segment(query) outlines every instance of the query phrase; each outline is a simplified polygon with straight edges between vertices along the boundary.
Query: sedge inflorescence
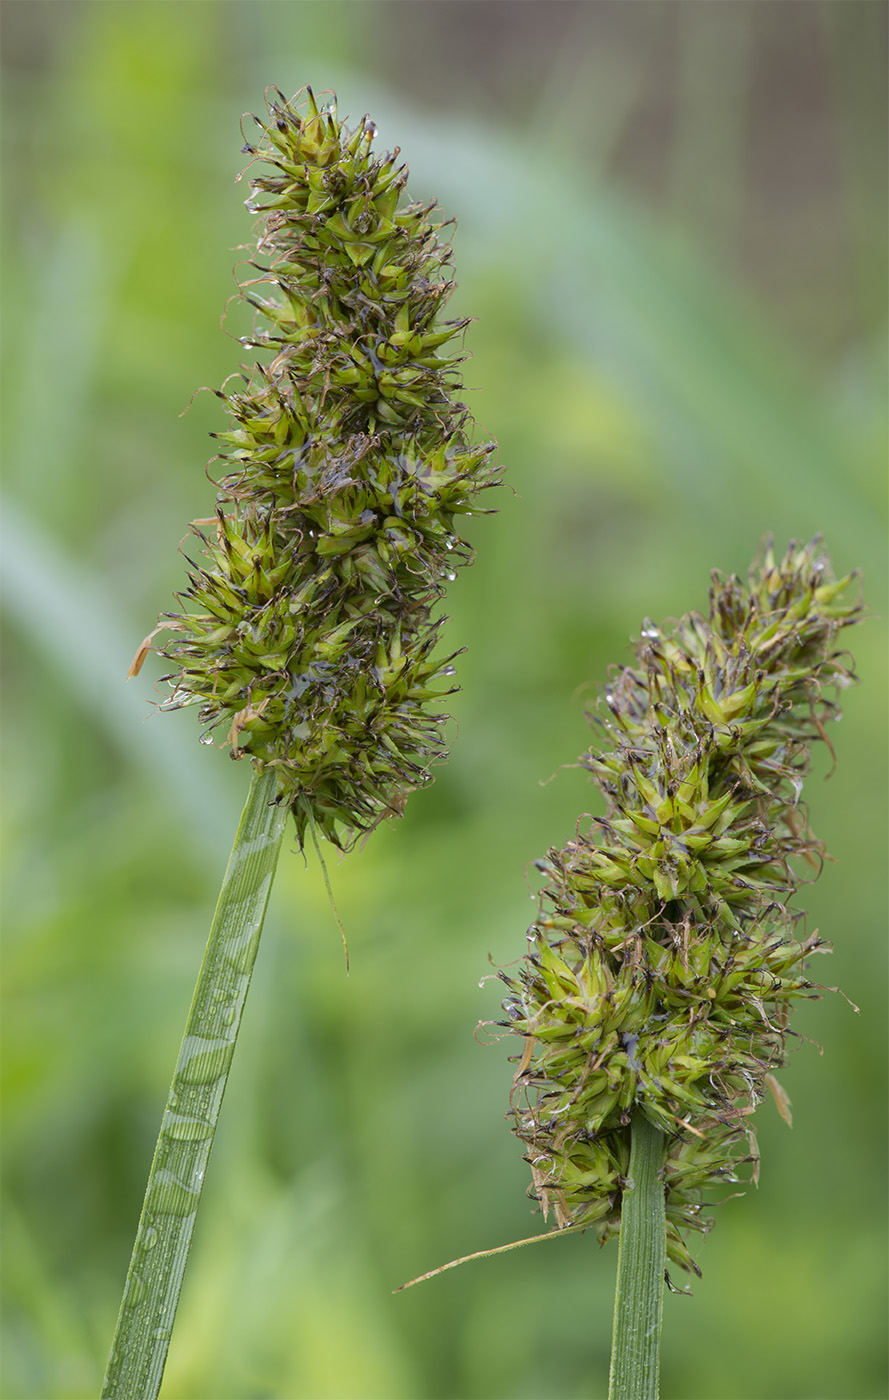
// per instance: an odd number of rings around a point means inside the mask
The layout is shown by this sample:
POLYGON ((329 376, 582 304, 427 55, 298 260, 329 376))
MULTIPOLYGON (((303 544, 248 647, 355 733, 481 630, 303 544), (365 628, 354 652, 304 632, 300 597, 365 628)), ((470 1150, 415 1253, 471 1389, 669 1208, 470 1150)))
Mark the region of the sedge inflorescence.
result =
POLYGON ((221 397, 232 422, 219 438, 222 468, 215 518, 192 523, 203 553, 180 600, 183 610, 161 619, 174 636, 158 651, 176 665, 166 709, 197 704, 207 743, 215 732, 229 745, 233 758, 249 757, 277 772, 279 799, 291 805, 300 839, 310 818, 336 845, 346 845, 385 816, 401 812, 407 792, 428 782, 430 765, 447 754, 440 698, 452 692, 453 658, 433 654, 441 619, 432 615, 447 582, 472 554, 455 532, 455 519, 472 511, 474 496, 499 480, 492 443, 472 447, 454 346, 468 322, 440 318, 453 287, 436 204, 401 203, 408 172, 395 154, 373 154, 374 125, 366 117, 351 129, 306 89, 301 107, 274 94, 258 140, 243 149, 263 166, 252 178, 248 208, 262 218, 251 279, 240 292, 265 325, 240 343, 271 355, 244 374, 242 387, 221 397))
POLYGON ((594 719, 603 741, 581 759, 605 798, 606 814, 538 865, 548 876, 526 955, 515 975, 499 973, 509 990, 506 1025, 525 1039, 515 1077, 510 1116, 533 1172, 530 1192, 561 1227, 596 1223, 603 1242, 619 1231, 621 1194, 628 1173, 631 1116, 639 1111, 668 1136, 665 1182, 668 1255, 679 1266, 698 1272, 685 1242, 689 1229, 706 1230, 701 1190, 734 1180, 744 1159, 758 1166, 750 1115, 770 1087, 787 1110, 772 1072, 784 1062, 790 1004, 823 990, 806 978, 806 958, 824 947, 816 932, 806 938, 790 901, 800 883, 817 875, 823 853, 798 802, 812 742, 826 739, 824 724, 840 715, 828 692, 851 684, 852 673, 835 644, 838 632, 860 617, 860 603, 849 596, 850 578, 834 582, 817 540, 775 561, 770 546, 750 571, 749 585, 714 574, 708 621, 693 613, 663 631, 645 621, 633 665, 620 668, 604 691, 605 718, 594 719))

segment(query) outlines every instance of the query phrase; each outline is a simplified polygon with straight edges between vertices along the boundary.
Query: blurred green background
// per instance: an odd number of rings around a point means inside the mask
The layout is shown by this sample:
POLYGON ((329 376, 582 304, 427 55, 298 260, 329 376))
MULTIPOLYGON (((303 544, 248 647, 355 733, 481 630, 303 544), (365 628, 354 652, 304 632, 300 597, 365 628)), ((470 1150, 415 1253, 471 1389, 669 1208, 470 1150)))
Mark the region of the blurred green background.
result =
MULTIPOLYGON (((451 588, 447 645, 465 647, 451 761, 397 822, 330 870, 353 954, 349 980, 316 863, 284 855, 217 1141, 163 1389, 166 1400, 549 1400, 605 1395, 616 1250, 577 1236, 464 1268, 397 1298, 389 1290, 449 1257, 537 1232, 521 1151, 504 1122, 514 1045, 476 1043, 474 1026, 500 1013, 489 964, 520 958, 531 915, 527 863, 568 838, 593 794, 571 761, 588 743, 578 691, 623 658, 640 623, 705 605, 710 568, 743 570, 766 529, 781 543, 823 530, 838 571, 860 566, 875 615, 885 600, 886 7, 883 3, 399 2, 4 0, 5 300, 5 1301, 4 1398, 41 1400, 97 1394, 169 1075, 248 774, 198 744, 195 716, 151 712, 158 666, 123 684, 133 650, 185 577, 179 539, 214 499, 203 470, 219 405, 196 387, 222 383, 240 357, 218 324, 252 222, 241 206, 239 114, 262 109, 264 88, 336 87, 342 113, 374 115, 383 147, 402 146, 415 198, 436 195, 458 222, 454 314, 472 314, 467 375, 481 432, 498 438, 509 474, 496 517, 470 522, 478 560, 451 588)), ((768 1104, 760 1110, 761 1187, 719 1208, 693 1297, 666 1299, 664 1400, 858 1400, 886 1395, 884 626, 877 615, 853 637, 863 685, 847 697, 834 777, 821 755, 808 791, 813 824, 837 858, 804 902, 836 953, 817 970, 862 1008, 832 995, 798 1013, 802 1040, 782 1078, 795 1106, 792 1133, 768 1104)))

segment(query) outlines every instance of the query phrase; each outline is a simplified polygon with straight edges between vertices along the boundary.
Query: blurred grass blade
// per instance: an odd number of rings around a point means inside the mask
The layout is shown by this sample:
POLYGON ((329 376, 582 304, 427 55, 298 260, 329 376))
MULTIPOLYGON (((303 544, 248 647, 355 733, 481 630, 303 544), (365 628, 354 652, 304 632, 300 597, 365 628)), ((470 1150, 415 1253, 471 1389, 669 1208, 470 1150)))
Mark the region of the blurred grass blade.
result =
POLYGON ((152 1164, 102 1393, 113 1400, 154 1400, 160 1387, 205 1174, 253 968, 288 811, 286 805, 276 805, 277 781, 273 768, 254 773, 228 865, 193 998, 152 1164))
POLYGON ((4 611, 19 627, 28 644, 38 649, 63 680, 67 693, 76 698, 93 720, 101 722, 130 760, 138 760, 162 789, 167 809, 177 810, 191 843, 218 868, 219 850, 228 844, 228 832, 224 830, 225 792, 210 765, 200 764, 197 745, 168 723, 142 727, 151 713, 140 693, 125 684, 126 671, 141 630, 120 613, 101 579, 70 554, 24 506, 5 497, 0 512, 0 578, 4 611))

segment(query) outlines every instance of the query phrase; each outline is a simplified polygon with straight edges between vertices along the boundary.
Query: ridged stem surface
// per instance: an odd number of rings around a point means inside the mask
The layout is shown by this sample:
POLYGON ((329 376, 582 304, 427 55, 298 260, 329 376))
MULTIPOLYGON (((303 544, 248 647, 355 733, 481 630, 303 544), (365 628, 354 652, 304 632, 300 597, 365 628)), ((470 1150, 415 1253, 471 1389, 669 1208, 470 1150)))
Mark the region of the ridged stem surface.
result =
POLYGON ((191 1005, 155 1151, 102 1392, 110 1400, 154 1400, 159 1391, 206 1170, 255 959, 288 812, 286 804, 275 805, 277 782, 274 770, 255 771, 231 853, 191 1005))
POLYGON ((633 1116, 629 1178, 622 1197, 609 1400, 659 1400, 659 1357, 666 1258, 666 1230, 664 1185, 661 1173, 665 1159, 665 1137, 638 1109, 633 1116))

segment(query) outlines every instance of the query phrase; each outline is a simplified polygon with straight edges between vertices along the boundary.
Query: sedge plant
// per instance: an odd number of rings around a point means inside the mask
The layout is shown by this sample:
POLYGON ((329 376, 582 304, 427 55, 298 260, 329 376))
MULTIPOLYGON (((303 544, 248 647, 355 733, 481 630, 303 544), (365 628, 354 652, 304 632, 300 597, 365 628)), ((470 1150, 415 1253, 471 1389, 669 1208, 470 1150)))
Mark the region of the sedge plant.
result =
POLYGON ((663 1289, 669 1264, 699 1275, 688 1240, 711 1226, 702 1195, 759 1174, 753 1112, 770 1092, 789 1123, 789 1099, 773 1074, 785 1061, 792 1003, 824 992, 807 974, 810 958, 829 949, 790 901, 820 870, 825 850, 809 828, 800 796, 813 742, 830 743, 825 725, 840 716, 835 695, 855 679, 837 638, 863 611, 848 577, 835 582, 819 540, 776 559, 769 543, 751 568, 747 584, 713 573, 708 618, 692 612, 670 627, 644 622, 633 663, 616 669, 590 718, 599 740, 581 759, 604 799, 605 814, 578 825, 574 839, 536 864, 547 880, 519 969, 497 973, 508 989, 501 1027, 521 1037, 508 1115, 531 1170, 529 1193, 554 1227, 535 1241, 595 1228, 601 1242, 619 1238, 609 1400, 657 1400, 663 1289))
POLYGON ((151 1400, 158 1394, 213 1138, 288 816, 301 847, 307 834, 345 850, 384 818, 401 814, 409 792, 431 781, 430 767, 447 755, 442 697, 452 693, 455 655, 438 656, 439 603, 458 566, 470 562, 472 553, 456 532, 458 518, 477 510, 476 496, 499 480, 492 443, 474 447, 456 366, 466 321, 442 319, 449 295, 451 251, 436 204, 405 203, 406 168, 394 154, 373 153, 374 127, 367 117, 351 128, 307 89, 291 103, 274 90, 256 139, 244 145, 252 173, 248 209, 259 218, 258 236, 239 295, 257 314, 256 328, 240 344, 266 356, 244 369, 235 389, 219 393, 229 420, 220 440, 215 511, 191 526, 197 551, 178 610, 165 614, 138 651, 131 675, 154 649, 171 664, 162 710, 196 706, 205 741, 251 766, 250 789, 223 882, 158 1137, 103 1389, 114 1400, 151 1400))

